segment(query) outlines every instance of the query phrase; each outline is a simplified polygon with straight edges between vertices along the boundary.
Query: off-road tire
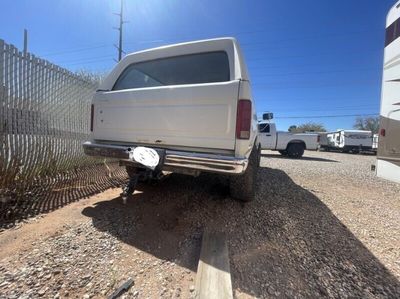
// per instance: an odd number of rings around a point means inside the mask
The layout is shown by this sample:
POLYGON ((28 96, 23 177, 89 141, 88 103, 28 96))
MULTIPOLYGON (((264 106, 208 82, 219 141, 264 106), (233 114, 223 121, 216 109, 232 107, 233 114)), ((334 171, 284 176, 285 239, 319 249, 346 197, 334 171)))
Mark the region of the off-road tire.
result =
POLYGON ((244 173, 245 174, 232 176, 231 175, 229 184, 230 186, 230 191, 231 197, 239 200, 245 202, 249 202, 255 199, 255 195, 256 183, 257 179, 257 175, 259 164, 260 158, 260 147, 256 148, 255 145, 249 157, 249 163, 244 173))
POLYGON ((304 145, 300 143, 293 143, 288 145, 287 150, 288 156, 292 158, 300 158, 303 156, 304 152, 304 145))

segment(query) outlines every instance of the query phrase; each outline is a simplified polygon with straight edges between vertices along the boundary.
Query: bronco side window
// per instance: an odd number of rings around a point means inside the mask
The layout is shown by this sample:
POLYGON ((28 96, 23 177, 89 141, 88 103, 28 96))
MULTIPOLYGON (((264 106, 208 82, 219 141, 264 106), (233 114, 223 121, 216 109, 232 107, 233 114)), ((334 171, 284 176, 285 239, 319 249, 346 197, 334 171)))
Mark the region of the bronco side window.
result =
POLYGON ((268 123, 264 124, 260 124, 258 125, 259 127, 259 132, 264 133, 270 133, 270 127, 268 123))

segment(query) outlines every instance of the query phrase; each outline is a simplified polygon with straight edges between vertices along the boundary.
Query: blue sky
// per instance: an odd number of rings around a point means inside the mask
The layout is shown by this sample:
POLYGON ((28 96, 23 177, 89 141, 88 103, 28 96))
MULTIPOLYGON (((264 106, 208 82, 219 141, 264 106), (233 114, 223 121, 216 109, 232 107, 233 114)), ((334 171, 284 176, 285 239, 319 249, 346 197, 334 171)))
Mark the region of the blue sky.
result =
MULTIPOLYGON (((384 37, 385 17, 394 0, 338 0, 334 1, 298 0, 261 0, 257 1, 211 0, 197 1, 185 0, 124 0, 126 5, 124 44, 124 51, 130 52, 171 43, 224 36, 233 36, 238 39, 243 49, 248 65, 258 112, 273 111, 279 129, 286 130, 291 125, 311 121, 322 122, 330 131, 339 128, 351 128, 355 117, 287 118, 291 117, 372 114, 379 112, 384 37)), ((117 40, 117 31, 112 28, 118 25, 118 17, 112 14, 119 11, 119 0, 3 0, 0 12, 0 38, 21 48, 24 27, 29 30, 29 51, 73 71, 81 69, 103 72, 113 67, 117 53, 113 45, 117 40)))

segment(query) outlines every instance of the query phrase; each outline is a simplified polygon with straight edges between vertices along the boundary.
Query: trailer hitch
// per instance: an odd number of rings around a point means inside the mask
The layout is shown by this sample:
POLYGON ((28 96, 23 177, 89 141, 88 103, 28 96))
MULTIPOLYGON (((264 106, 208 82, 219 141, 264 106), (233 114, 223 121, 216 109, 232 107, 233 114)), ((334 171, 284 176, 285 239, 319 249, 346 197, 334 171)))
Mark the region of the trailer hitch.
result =
POLYGON ((130 175, 129 181, 125 187, 123 187, 122 191, 121 195, 120 193, 124 206, 127 202, 127 199, 131 197, 132 197, 134 191, 137 185, 139 177, 140 174, 136 174, 131 176, 130 175))

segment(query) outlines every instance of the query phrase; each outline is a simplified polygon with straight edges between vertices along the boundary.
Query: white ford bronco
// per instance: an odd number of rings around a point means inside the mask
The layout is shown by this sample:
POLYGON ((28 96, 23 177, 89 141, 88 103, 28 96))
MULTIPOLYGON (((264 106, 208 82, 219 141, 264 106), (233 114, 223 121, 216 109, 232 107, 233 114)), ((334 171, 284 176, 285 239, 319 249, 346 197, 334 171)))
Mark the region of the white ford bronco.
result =
POLYGON ((91 113, 91 131, 90 140, 82 144, 86 155, 118 158, 126 168, 130 179, 122 194, 124 201, 133 192, 139 177, 158 178, 166 171, 198 176, 201 172, 211 172, 229 176, 231 197, 250 202, 254 197, 256 177, 260 156, 260 148, 257 139, 257 117, 246 65, 237 42, 234 38, 218 38, 166 46, 129 54, 120 61, 102 83, 93 98, 91 113))

